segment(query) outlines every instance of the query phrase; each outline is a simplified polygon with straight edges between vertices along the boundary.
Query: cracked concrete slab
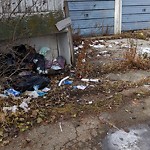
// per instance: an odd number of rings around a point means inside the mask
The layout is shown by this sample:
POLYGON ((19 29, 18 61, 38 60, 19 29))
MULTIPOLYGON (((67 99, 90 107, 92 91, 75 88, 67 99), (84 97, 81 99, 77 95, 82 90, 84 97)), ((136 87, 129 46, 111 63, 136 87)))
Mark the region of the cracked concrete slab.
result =
POLYGON ((139 126, 135 126, 128 129, 130 130, 127 132, 123 130, 119 130, 111 132, 110 131, 103 142, 103 150, 149 150, 150 146, 150 142, 149 144, 150 138, 150 127, 147 125, 137 125, 139 126))
POLYGON ((117 74, 111 73, 107 75, 106 76, 107 79, 115 81, 119 80, 122 81, 126 81, 137 82, 144 79, 148 77, 150 77, 150 72, 149 71, 139 70, 134 70, 132 71, 132 70, 126 73, 119 73, 117 74))

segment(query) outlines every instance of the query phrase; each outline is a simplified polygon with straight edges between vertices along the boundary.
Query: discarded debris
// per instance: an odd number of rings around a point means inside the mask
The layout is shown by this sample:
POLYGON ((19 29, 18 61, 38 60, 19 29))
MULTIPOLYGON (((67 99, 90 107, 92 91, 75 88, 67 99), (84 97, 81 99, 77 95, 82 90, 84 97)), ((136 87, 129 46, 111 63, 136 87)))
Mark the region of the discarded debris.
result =
POLYGON ((15 80, 11 82, 13 83, 10 83, 15 90, 22 92, 28 91, 32 91, 34 90, 34 86, 38 85, 38 89, 42 89, 48 86, 50 82, 50 79, 49 78, 44 76, 36 75, 32 74, 34 75, 28 75, 20 77, 18 77, 18 76, 13 79, 15 80))
POLYGON ((62 83, 66 85, 71 85, 73 82, 74 81, 66 80, 62 83))
POLYGON ((4 94, 0 94, 0 97, 3 98, 8 98, 8 96, 4 94))
POLYGON ((42 47, 39 52, 39 54, 43 55, 45 58, 48 52, 49 50, 50 52, 50 48, 46 47, 42 47))
POLYGON ((0 73, 1 71, 0 77, 7 77, 5 76, 11 77, 14 75, 20 74, 21 75, 20 73, 24 72, 24 71, 29 73, 25 74, 23 73, 23 75, 28 75, 31 73, 29 72, 34 72, 40 74, 46 74, 50 73, 49 70, 49 69, 56 70, 60 70, 64 69, 66 61, 62 56, 58 56, 56 59, 52 60, 47 60, 47 54, 49 50, 50 52, 50 48, 46 47, 42 47, 38 54, 36 51, 33 47, 26 45, 21 44, 21 45, 11 47, 12 51, 6 54, 0 54, 0 63, 2 64, 0 67, 0 73))
POLYGON ((78 85, 73 87, 75 88, 73 89, 76 89, 85 90, 87 86, 82 85, 78 85))
POLYGON ((82 78, 81 81, 88 82, 99 82, 99 79, 88 79, 82 78))
POLYGON ((150 58, 150 48, 148 47, 140 47, 137 52, 137 53, 145 58, 150 58))
POLYGON ((16 112, 18 109, 19 108, 15 105, 11 107, 3 107, 3 112, 6 113, 9 111, 13 112, 11 113, 16 113, 16 112))
POLYGON ((64 78, 59 82, 58 86, 61 86, 63 82, 69 78, 69 76, 68 76, 64 78))
POLYGON ((20 94, 20 92, 13 89, 8 89, 4 91, 4 94, 7 96, 19 96, 20 94))
POLYGON ((24 109, 25 112, 29 112, 27 111, 31 109, 29 107, 28 109, 28 104, 26 102, 22 102, 19 106, 20 108, 24 109))
POLYGON ((63 132, 62 128, 62 124, 63 123, 59 122, 60 131, 63 132))

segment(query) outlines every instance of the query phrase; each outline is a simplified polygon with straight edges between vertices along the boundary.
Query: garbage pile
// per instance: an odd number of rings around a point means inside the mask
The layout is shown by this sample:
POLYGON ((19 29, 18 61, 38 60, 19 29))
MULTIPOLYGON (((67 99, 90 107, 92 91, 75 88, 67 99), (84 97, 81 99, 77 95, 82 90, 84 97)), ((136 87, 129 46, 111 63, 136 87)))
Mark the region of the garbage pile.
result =
POLYGON ((42 50, 44 49, 41 49, 41 53, 37 53, 35 49, 33 47, 26 45, 20 44, 22 45, 17 46, 13 46, 10 53, 5 54, 5 55, 1 53, 0 56, 0 64, 1 62, 0 71, 0 77, 7 77, 12 75, 17 74, 23 71, 37 72, 39 74, 49 74, 48 70, 60 70, 64 69, 65 65, 65 59, 61 56, 60 56, 54 60, 46 60, 44 56, 46 54, 44 53, 43 55, 42 50))
POLYGON ((43 47, 39 53, 36 52, 36 51, 32 46, 20 44, 22 45, 14 46, 13 46, 10 52, 6 54, 0 54, 0 65, 1 63, 0 70, 0 76, 1 78, 5 77, 6 78, 7 76, 7 80, 5 80, 4 88, 5 92, 4 91, 5 95, 13 94, 11 95, 16 96, 18 96, 20 92, 21 93, 27 91, 33 91, 35 90, 34 86, 38 86, 38 90, 42 89, 48 86, 50 82, 48 75, 55 73, 59 73, 63 71, 64 71, 66 62, 64 58, 62 56, 58 56, 56 59, 52 60, 48 60, 45 58, 46 52, 49 49, 45 47, 44 48, 43 47))

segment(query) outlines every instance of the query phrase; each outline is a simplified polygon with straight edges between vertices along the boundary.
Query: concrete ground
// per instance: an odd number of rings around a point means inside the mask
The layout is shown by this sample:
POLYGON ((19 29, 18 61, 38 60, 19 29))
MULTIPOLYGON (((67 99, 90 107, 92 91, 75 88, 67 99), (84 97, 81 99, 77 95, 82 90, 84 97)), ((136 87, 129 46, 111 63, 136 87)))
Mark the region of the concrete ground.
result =
MULTIPOLYGON (((149 95, 150 91, 149 80, 150 73, 148 70, 144 71, 135 69, 123 73, 121 72, 114 73, 114 72, 106 74, 102 77, 106 80, 104 81, 109 81, 113 83, 113 81, 127 81, 131 83, 138 83, 144 79, 144 81, 139 85, 132 87, 127 88, 123 88, 119 93, 123 98, 123 102, 121 106, 114 110, 113 111, 110 105, 110 110, 102 111, 98 113, 93 113, 81 116, 68 119, 61 119, 52 124, 47 124, 43 123, 39 126, 34 127, 30 130, 19 134, 19 136, 13 137, 10 141, 12 142, 7 141, 3 144, 6 144, 0 148, 0 150, 65 150, 149 150, 150 144, 149 145, 150 135, 150 125, 149 121, 150 113, 150 99, 149 95)), ((99 48, 95 50, 95 56, 97 56, 100 61, 97 63, 106 63, 115 58, 118 59, 122 59, 123 57, 122 52, 126 50, 127 43, 127 39, 121 39, 117 40, 104 41, 107 47, 99 48), (105 50, 109 51, 111 55, 106 55, 104 56, 99 53, 105 50)), ((149 46, 149 41, 139 40, 138 42, 139 46, 149 46)), ((96 93, 89 95, 88 99, 101 99, 96 93)), ((107 99, 111 98, 111 96, 114 96, 116 91, 114 91, 107 99)))

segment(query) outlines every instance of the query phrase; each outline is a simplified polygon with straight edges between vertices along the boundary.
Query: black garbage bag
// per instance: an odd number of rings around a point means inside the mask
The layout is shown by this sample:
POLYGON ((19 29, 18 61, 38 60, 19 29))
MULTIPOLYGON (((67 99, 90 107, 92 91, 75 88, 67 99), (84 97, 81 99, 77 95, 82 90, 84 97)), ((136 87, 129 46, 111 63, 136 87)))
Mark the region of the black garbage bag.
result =
POLYGON ((38 89, 42 89, 48 86, 50 82, 50 79, 48 77, 37 75, 24 75, 26 76, 18 77, 16 79, 15 78, 13 83, 12 81, 12 87, 16 90, 22 92, 28 91, 32 91, 35 89, 32 87, 37 86, 40 88, 38 89))
MULTIPOLYGON (((40 74, 47 74, 47 71, 45 69, 45 60, 44 56, 36 52, 36 51, 33 47, 26 45, 20 44, 22 45, 14 46, 13 49, 15 51, 15 55, 18 57, 15 57, 21 61, 23 60, 22 64, 21 65, 22 68, 28 68, 28 66, 33 66, 33 68, 32 69, 40 74)), ((19 62, 18 60, 15 61, 19 62)))
POLYGON ((30 58, 30 54, 32 56, 33 55, 37 52, 36 51, 33 47, 27 45, 21 44, 22 45, 15 46, 14 45, 12 49, 14 50, 16 58, 18 59, 22 59, 20 60, 24 59, 25 62, 30 62, 34 59, 31 57, 30 58))

